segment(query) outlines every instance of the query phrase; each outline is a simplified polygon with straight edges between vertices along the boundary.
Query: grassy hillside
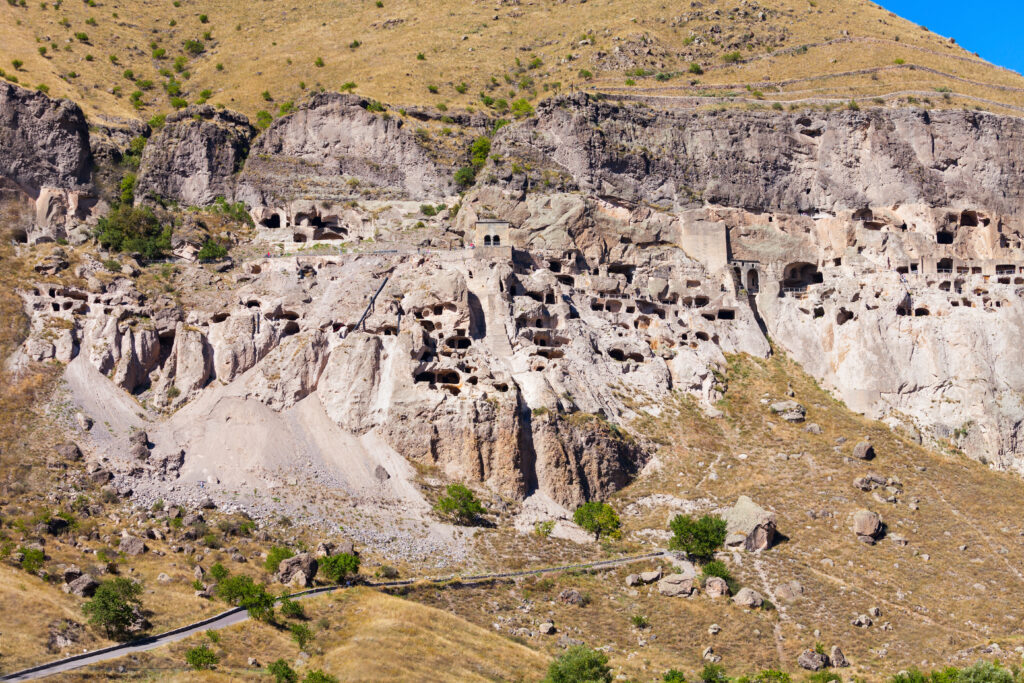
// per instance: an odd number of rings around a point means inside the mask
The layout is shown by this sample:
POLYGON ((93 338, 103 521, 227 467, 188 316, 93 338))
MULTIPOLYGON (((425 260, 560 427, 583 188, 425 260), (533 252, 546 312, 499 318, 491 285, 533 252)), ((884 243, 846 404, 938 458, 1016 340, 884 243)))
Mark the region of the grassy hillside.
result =
POLYGON ((23 84, 79 101, 90 115, 103 113, 146 118, 184 104, 205 101, 254 115, 262 109, 275 116, 315 88, 335 90, 348 85, 360 93, 395 104, 482 108, 481 91, 496 110, 521 98, 535 101, 558 89, 591 88, 618 95, 723 96, 733 101, 845 102, 856 96, 860 104, 923 102, 932 106, 980 107, 1003 112, 1024 111, 1024 77, 986 63, 953 43, 864 0, 781 0, 761 6, 724 0, 669 5, 653 1, 593 0, 589 2, 481 3, 438 0, 427 5, 409 0, 319 0, 292 6, 260 0, 254 3, 231 0, 10 0, 0 19, 0 69, 23 84))
MULTIPOLYGON (((337 594, 303 601, 307 619, 290 622, 306 624, 315 634, 307 648, 308 662, 294 668, 325 671, 346 682, 397 681, 450 681, 539 680, 548 665, 546 656, 440 610, 366 589, 353 589, 337 594)), ((207 637, 196 637, 126 660, 88 668, 69 676, 65 680, 104 680, 122 665, 128 665, 133 679, 177 681, 210 680, 270 680, 265 672, 268 664, 281 657, 294 666, 301 652, 286 629, 250 621, 220 632, 215 644, 207 637), (201 674, 187 670, 185 651, 205 642, 220 658, 216 673, 201 674), (255 656, 263 668, 248 666, 250 656, 255 656)))

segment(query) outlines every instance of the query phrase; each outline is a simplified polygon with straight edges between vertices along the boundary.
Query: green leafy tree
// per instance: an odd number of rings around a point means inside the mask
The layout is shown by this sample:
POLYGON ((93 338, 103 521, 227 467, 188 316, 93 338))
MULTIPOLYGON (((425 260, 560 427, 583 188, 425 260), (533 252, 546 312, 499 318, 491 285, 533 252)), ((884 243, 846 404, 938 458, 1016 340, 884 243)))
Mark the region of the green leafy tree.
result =
POLYGON ((548 672, 542 683, 609 683, 613 680, 611 670, 608 664, 608 658, 604 653, 596 651, 583 645, 578 645, 569 648, 566 652, 549 665, 548 672))
POLYGON ((307 646, 313 637, 313 634, 309 627, 301 623, 292 623, 289 628, 292 638, 298 645, 301 650, 305 650, 307 646))
POLYGON ((214 260, 224 258, 227 254, 227 249, 220 244, 211 240, 207 240, 197 254, 197 258, 200 260, 214 260))
POLYGON ((603 535, 613 538, 621 538, 621 523, 618 515, 612 506, 606 503, 593 501, 582 504, 573 514, 574 522, 582 528, 594 534, 596 541, 603 535))
POLYGON ((462 188, 467 188, 473 185, 475 181, 476 173, 474 167, 468 166, 457 170, 454 175, 454 179, 457 185, 462 188))
POLYGON ((190 649, 186 652, 186 661, 189 667, 194 670, 208 670, 213 668, 218 663, 219 659, 215 653, 204 644, 190 649))
POLYGON ((257 585, 250 577, 238 575, 229 577, 217 585, 217 595, 227 602, 246 609, 251 617, 260 621, 269 622, 273 621, 275 598, 261 585, 257 585))
POLYGON ((457 483, 449 485, 446 489, 446 494, 437 501, 435 508, 439 513, 458 524, 465 525, 473 524, 478 515, 484 514, 486 510, 469 488, 462 484, 457 483))
POLYGON ((682 671, 675 669, 671 669, 664 674, 662 679, 663 683, 686 683, 686 679, 684 674, 682 671))
POLYGON ((21 568, 28 573, 35 574, 42 568, 45 560, 45 555, 44 551, 38 548, 28 548, 23 546, 18 551, 23 555, 20 564, 21 568))
POLYGON ((133 207, 126 204, 122 204, 98 221, 95 233, 101 246, 115 252, 137 252, 147 259, 159 258, 165 251, 170 251, 172 230, 170 226, 162 227, 150 207, 133 207))
POLYGON ((329 580, 335 583, 342 583, 348 576, 358 574, 360 563, 360 559, 357 555, 349 553, 339 553, 341 554, 332 555, 321 559, 319 565, 321 573, 329 580))
POLYGON ((263 567, 272 574, 277 572, 280 564, 284 560, 294 556, 294 552, 289 548, 281 546, 275 546, 269 551, 263 567))
POLYGON ((229 572, 219 561, 210 567, 209 573, 215 581, 220 582, 229 576, 229 572))
POLYGON ((276 683, 298 683, 298 674, 288 664, 284 659, 277 659, 268 666, 268 671, 274 678, 276 683))
POLYGON ((118 577, 102 582, 97 588, 92 599, 86 602, 82 608, 90 623, 103 628, 110 638, 123 638, 136 618, 136 613, 141 603, 139 597, 142 592, 142 585, 123 577, 118 577))
POLYGON ((491 150, 491 140, 486 136, 480 136, 475 139, 470 148, 471 159, 471 163, 474 169, 478 170, 484 165, 491 150))
POLYGON ((678 515, 671 520, 669 527, 673 534, 669 547, 674 550, 681 550, 698 559, 710 559, 715 551, 723 545, 726 537, 726 522, 719 517, 711 515, 705 515, 696 520, 688 515, 678 515))
POLYGON ((706 663, 699 676, 700 683, 729 683, 729 679, 722 665, 711 663, 706 663))
POLYGON ((287 618, 298 619, 302 619, 306 617, 305 611, 301 604, 297 601, 285 598, 280 601, 280 609, 283 616, 287 618))

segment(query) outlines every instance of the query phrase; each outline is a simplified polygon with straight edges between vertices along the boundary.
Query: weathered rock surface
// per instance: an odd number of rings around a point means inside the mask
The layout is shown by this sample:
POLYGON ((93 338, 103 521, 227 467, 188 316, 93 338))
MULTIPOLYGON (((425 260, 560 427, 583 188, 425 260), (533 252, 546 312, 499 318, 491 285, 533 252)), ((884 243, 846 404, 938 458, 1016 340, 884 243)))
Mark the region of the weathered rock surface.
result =
POLYGON ((150 138, 144 150, 139 170, 135 194, 138 200, 152 195, 175 200, 185 205, 204 205, 212 203, 219 195, 231 201, 234 194, 234 177, 241 169, 249 150, 249 144, 256 132, 244 115, 225 110, 218 110, 208 105, 194 105, 169 115, 163 128, 150 138))
POLYGON ((881 518, 877 513, 864 509, 860 509, 854 514, 853 521, 853 530, 859 540, 870 545, 874 543, 877 538, 881 536, 883 529, 881 518))
POLYGON ((658 592, 662 595, 668 597, 688 597, 693 593, 694 589, 695 576, 682 573, 670 574, 658 581, 658 592))
POLYGON ((728 585, 725 580, 719 577, 712 576, 707 579, 704 585, 704 593, 710 598, 715 598, 729 595, 729 590, 728 585))
POLYGON ((742 546, 746 551, 757 552, 771 547, 776 531, 775 514, 761 507, 755 503, 747 496, 740 496, 734 506, 725 510, 721 516, 726 521, 728 538, 727 545, 742 546))
POLYGON ((737 592, 732 601, 739 606, 752 609, 761 607, 764 600, 760 593, 748 587, 744 587, 737 592))
POLYGON ((300 587, 310 586, 319 568, 317 560, 309 553, 300 553, 292 557, 282 560, 275 578, 280 583, 300 587))
POLYGON ((829 666, 829 660, 828 655, 811 650, 805 650, 798 656, 797 663, 801 668, 812 671, 819 671, 829 666))

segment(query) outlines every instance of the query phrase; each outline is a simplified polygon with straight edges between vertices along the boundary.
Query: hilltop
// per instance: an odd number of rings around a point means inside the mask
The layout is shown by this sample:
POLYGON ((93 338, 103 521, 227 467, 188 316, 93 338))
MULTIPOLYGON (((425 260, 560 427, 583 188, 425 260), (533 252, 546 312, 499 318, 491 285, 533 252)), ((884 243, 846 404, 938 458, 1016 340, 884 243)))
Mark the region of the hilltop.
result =
POLYGON ((0 22, 0 66, 8 78, 79 102, 91 118, 99 114, 146 119, 188 103, 207 102, 245 113, 255 120, 258 111, 277 117, 316 90, 346 89, 401 107, 418 106, 502 111, 518 98, 535 103, 553 93, 584 89, 625 97, 697 97, 687 105, 735 103, 761 104, 914 104, 1019 113, 1024 107, 1024 77, 987 63, 952 42, 864 0, 785 0, 769 3, 727 0, 708 0, 670 6, 651 0, 626 3, 620 0, 505 2, 494 3, 441 0, 425 5, 409 0, 319 0, 291 8, 261 0, 255 4, 230 0, 10 2, 0 22))

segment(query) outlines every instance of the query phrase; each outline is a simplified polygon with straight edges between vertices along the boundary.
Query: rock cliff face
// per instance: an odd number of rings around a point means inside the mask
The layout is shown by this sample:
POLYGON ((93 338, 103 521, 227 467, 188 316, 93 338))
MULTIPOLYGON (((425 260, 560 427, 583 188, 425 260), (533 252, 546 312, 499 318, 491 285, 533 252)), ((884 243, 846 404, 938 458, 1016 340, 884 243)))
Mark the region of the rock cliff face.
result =
MULTIPOLYGON (((377 252, 245 261, 200 303, 183 309, 164 297, 147 301, 126 277, 99 278, 99 263, 78 267, 86 288, 41 285, 23 294, 34 325, 22 352, 31 359, 84 362, 159 417, 156 476, 200 480, 264 477, 290 463, 279 441, 255 442, 253 434, 227 436, 203 414, 276 425, 302 444, 297 450, 342 476, 326 444, 339 439, 357 453, 391 453, 517 499, 538 492, 567 507, 607 495, 629 481, 646 459, 644 444, 628 431, 640 411, 655 411, 675 391, 690 392, 711 412, 723 389, 716 375, 730 352, 768 356, 770 338, 853 407, 928 441, 958 446, 973 457, 1023 472, 1024 376, 1016 341, 1024 332, 1024 253, 1019 199, 1024 193, 1024 174, 1014 160, 1024 152, 1021 121, 975 113, 896 110, 803 113, 658 111, 573 97, 542 104, 537 117, 500 129, 477 186, 433 217, 419 213, 419 201, 443 201, 451 174, 399 121, 368 110, 370 103, 355 96, 318 95, 256 139, 232 194, 248 203, 262 240, 288 247, 327 240, 386 242, 377 252), (373 195, 350 203, 354 187, 373 195)), ((252 131, 241 118, 203 109, 173 117, 146 149, 139 187, 192 204, 232 193, 233 175, 252 131)), ((376 490, 367 474, 352 489, 376 490)))
POLYGON ((239 183, 237 198, 251 206, 285 210, 287 206, 292 215, 301 214, 294 223, 324 221, 313 207, 289 207, 297 198, 337 204, 372 189, 386 198, 426 199, 445 195, 452 189, 451 170, 436 163, 400 118, 380 115, 368 110, 371 102, 357 96, 321 92, 314 96, 294 113, 277 120, 255 143, 239 183))
POLYGON ((567 187, 626 200, 684 205, 696 202, 762 211, 778 210, 811 214, 909 203, 982 209, 992 213, 1020 215, 1024 181, 1017 161, 1024 152, 1024 122, 1018 119, 965 111, 883 110, 788 113, 762 112, 675 112, 601 102, 583 95, 541 104, 536 120, 503 130, 494 148, 505 160, 494 171, 508 183, 522 185, 526 176, 511 173, 511 163, 529 160, 534 166, 533 175, 556 179, 567 187))
POLYGON ((22 223, 11 226, 16 241, 36 241, 66 236, 67 229, 87 216, 92 205, 88 190, 90 180, 91 162, 87 122, 78 106, 67 100, 54 100, 41 93, 28 90, 5 82, 0 82, 0 168, 0 197, 7 203, 21 206, 22 223))
POLYGON ((139 171, 136 192, 138 198, 154 195, 175 200, 186 205, 204 205, 212 203, 219 195, 229 200, 234 194, 234 177, 241 169, 249 150, 250 141, 256 132, 244 115, 228 111, 220 111, 208 106, 192 106, 168 116, 164 127, 150 139, 145 148, 139 171))

